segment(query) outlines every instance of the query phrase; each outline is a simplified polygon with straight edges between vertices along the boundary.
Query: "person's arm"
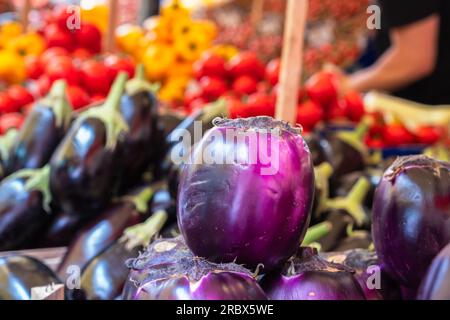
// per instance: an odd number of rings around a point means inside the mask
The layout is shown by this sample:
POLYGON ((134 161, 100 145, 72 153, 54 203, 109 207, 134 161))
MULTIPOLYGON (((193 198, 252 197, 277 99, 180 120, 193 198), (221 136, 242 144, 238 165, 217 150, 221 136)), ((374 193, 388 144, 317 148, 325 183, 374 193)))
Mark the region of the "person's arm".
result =
POLYGON ((426 18, 417 22, 401 27, 395 28, 391 33, 391 47, 382 56, 375 65, 367 69, 362 70, 348 77, 345 86, 349 89, 365 92, 371 90, 390 91, 394 91, 417 81, 429 75, 434 71, 437 59, 440 18, 438 14, 434 14, 426 18))

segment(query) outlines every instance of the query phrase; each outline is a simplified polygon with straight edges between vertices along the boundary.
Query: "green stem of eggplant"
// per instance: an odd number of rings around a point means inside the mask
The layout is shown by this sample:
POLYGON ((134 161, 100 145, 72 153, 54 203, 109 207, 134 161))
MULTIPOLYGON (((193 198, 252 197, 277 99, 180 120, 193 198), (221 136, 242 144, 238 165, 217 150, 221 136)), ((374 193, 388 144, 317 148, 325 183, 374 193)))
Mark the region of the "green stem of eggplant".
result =
POLYGON ((128 77, 126 73, 125 72, 121 72, 117 77, 114 82, 109 94, 103 107, 108 109, 112 109, 113 111, 118 112, 120 107, 120 102, 128 77))
POLYGON ((49 94, 45 97, 41 104, 48 107, 52 109, 55 117, 56 126, 62 128, 67 129, 69 125, 71 118, 72 108, 69 103, 67 97, 66 92, 67 84, 65 80, 57 80, 53 85, 51 89, 49 94))
POLYGON ((366 220, 366 214, 362 204, 370 188, 370 184, 366 177, 361 177, 352 189, 349 194, 346 198, 340 198, 332 199, 327 201, 327 208, 332 209, 340 209, 345 211, 352 216, 358 226, 363 225, 366 220))
POLYGON ((361 152, 367 153, 367 148, 364 147, 363 141, 364 137, 368 131, 370 126, 370 122, 368 118, 364 118, 361 122, 355 129, 354 131, 350 132, 342 132, 338 133, 338 137, 343 141, 361 152))
POLYGON ((333 173, 333 167, 328 163, 326 162, 314 168, 316 188, 320 195, 318 200, 319 202, 316 209, 313 213, 315 217, 319 218, 321 214, 324 210, 325 204, 329 197, 329 180, 333 173))
POLYGON ((128 250, 131 250, 139 246, 146 246, 150 243, 151 239, 159 233, 165 224, 168 219, 168 214, 165 210, 161 210, 156 212, 144 222, 135 226, 133 226, 125 230, 121 240, 127 243, 125 245, 128 250))
POLYGON ((15 141, 17 136, 18 136, 18 130, 16 129, 10 129, 2 136, 0 136, 0 156, 3 161, 7 160, 10 147, 12 146, 15 141))
POLYGON ((302 243, 302 246, 308 246, 315 242, 316 242, 321 239, 330 233, 332 229, 332 224, 329 222, 324 222, 311 227, 307 230, 306 234, 302 243))
POLYGON ((154 193, 154 189, 152 187, 148 187, 143 189, 140 193, 135 196, 128 196, 123 198, 124 200, 132 202, 139 213, 144 214, 149 211, 148 210, 148 205, 150 200, 154 193))
POLYGON ((220 117, 228 117, 229 113, 228 111, 228 107, 226 102, 224 99, 220 99, 215 102, 210 104, 203 109, 203 114, 201 117, 201 121, 208 124, 212 122, 215 118, 220 117))
POLYGON ((143 64, 138 64, 135 69, 135 76, 134 78, 139 80, 142 81, 146 81, 145 76, 145 69, 143 64))
POLYGON ((139 63, 136 67, 135 72, 135 77, 127 82, 126 87, 126 93, 130 96, 136 95, 137 93, 142 92, 149 92, 154 93, 156 89, 156 87, 147 81, 145 75, 145 70, 144 65, 140 64, 139 63))

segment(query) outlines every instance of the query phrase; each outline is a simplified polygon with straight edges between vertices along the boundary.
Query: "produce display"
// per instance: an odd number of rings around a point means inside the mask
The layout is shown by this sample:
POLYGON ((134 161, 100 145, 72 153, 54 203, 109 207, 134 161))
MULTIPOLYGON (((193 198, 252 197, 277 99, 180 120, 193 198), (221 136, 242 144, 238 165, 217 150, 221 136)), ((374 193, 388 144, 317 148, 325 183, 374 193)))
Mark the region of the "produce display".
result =
MULTIPOLYGON (((95 8, 98 15, 84 8, 80 28, 71 31, 66 24, 70 16, 65 5, 35 11, 44 20, 23 30, 22 24, 13 20, 0 25, 0 300, 35 300, 34 289, 46 286, 50 292, 60 283, 64 300, 449 300, 450 218, 450 123, 443 122, 413 125, 397 114, 369 108, 368 96, 357 91, 342 92, 338 68, 322 67, 323 62, 343 66, 357 58, 355 38, 344 51, 338 40, 315 47, 307 44, 304 65, 308 68, 297 92, 295 124, 275 118, 283 88, 279 75, 285 62, 278 53, 266 55, 252 42, 226 40, 227 32, 235 33, 240 28, 230 28, 208 11, 194 11, 175 0, 163 6, 159 15, 146 19, 142 25, 131 21, 109 31, 103 6, 95 8), (106 51, 106 40, 115 40, 116 51, 106 51), (311 50, 329 52, 316 59, 311 50), (330 57, 332 53, 343 55, 337 61, 330 57), (39 256, 43 252, 57 256, 39 256)), ((337 6, 333 1, 310 1, 309 28, 326 20, 342 22, 339 33, 344 33, 360 20, 367 1, 351 1, 337 6)), ((272 1, 266 1, 267 11, 285 10, 272 1)), ((215 10, 227 13, 227 6, 215 10)))

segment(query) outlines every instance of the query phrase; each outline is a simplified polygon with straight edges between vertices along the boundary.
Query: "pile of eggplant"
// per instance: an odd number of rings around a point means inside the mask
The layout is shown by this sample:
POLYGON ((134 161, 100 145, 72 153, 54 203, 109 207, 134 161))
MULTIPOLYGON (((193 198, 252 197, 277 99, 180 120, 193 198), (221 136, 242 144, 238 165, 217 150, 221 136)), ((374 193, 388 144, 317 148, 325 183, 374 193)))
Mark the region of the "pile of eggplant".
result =
POLYGON ((65 81, 56 81, 47 97, 37 102, 20 131, 9 131, 0 141, 0 299, 31 299, 31 288, 61 283, 65 286, 65 299, 84 300, 151 300, 155 299, 194 300, 374 300, 397 299, 449 299, 450 191, 450 163, 423 156, 415 156, 383 161, 370 154, 362 142, 369 125, 365 120, 355 130, 316 133, 303 137, 301 129, 268 117, 228 120, 226 105, 219 101, 182 119, 166 113, 158 104, 151 85, 145 81, 142 66, 138 66, 135 78, 128 80, 126 74, 119 74, 106 100, 75 114, 65 97, 65 81), (68 247, 56 270, 52 270, 38 259, 19 254, 20 249, 68 247), (186 143, 185 134, 194 136, 199 122, 204 133, 202 140, 186 143), (215 163, 203 162, 206 153, 214 155, 215 163), (247 139, 226 139, 230 133, 247 139), (185 156, 180 164, 174 156, 185 156))

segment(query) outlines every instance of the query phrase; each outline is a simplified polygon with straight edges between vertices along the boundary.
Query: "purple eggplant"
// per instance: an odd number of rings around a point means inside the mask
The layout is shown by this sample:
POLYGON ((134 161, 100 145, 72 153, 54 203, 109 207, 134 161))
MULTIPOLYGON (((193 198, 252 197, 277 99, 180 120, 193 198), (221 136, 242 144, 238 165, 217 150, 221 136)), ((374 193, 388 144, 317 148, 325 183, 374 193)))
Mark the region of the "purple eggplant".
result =
POLYGON ((42 287, 61 283, 61 282, 57 275, 42 262, 32 257, 16 255, 7 255, 9 256, 0 257, 0 300, 31 300, 31 289, 35 287, 42 287))
POLYGON ((145 79, 143 65, 138 65, 136 72, 136 77, 127 82, 125 93, 121 96, 120 111, 129 129, 118 144, 118 148, 123 158, 123 171, 126 176, 122 181, 121 190, 125 189, 139 182, 145 170, 152 166, 156 165, 156 161, 162 158, 162 153, 163 129, 158 119, 158 101, 152 92, 153 88, 145 79))
POLYGON ((122 236, 124 230, 141 222, 147 218, 149 213, 148 204, 151 198, 153 191, 151 187, 147 187, 137 193, 122 198, 116 201, 94 219, 82 228, 71 242, 68 250, 66 254, 58 268, 58 273, 63 278, 69 267, 75 265, 82 269, 87 262, 99 254, 122 236))
POLYGON ((301 248, 297 254, 285 263, 281 271, 270 274, 265 277, 262 284, 265 291, 270 299, 275 300, 365 300, 364 294, 360 286, 354 277, 355 270, 340 264, 329 262, 318 255, 316 250, 309 248, 301 248))
POLYGON ((310 150, 311 154, 311 156, 314 166, 318 166, 325 162, 327 162, 327 154, 325 150, 321 144, 321 139, 319 135, 315 133, 311 133, 307 135, 305 135, 305 140, 310 150))
POLYGON ((179 189, 178 206, 178 220, 181 231, 189 248, 197 255, 218 263, 235 261, 252 269, 263 263, 265 271, 269 271, 289 258, 298 248, 303 238, 309 223, 314 191, 314 172, 308 148, 298 130, 283 122, 277 121, 269 117, 258 117, 249 119, 227 120, 217 119, 215 128, 209 131, 193 151, 191 159, 183 168, 179 189), (216 159, 204 159, 205 155, 211 155, 216 159), (264 159, 263 154, 271 155, 270 159, 264 159), (230 160, 230 155, 235 157, 230 160))
MULTIPOLYGON (((101 106, 86 110, 78 117, 55 152, 50 162, 51 166, 50 183, 52 192, 64 212, 79 214, 92 214, 103 209, 118 190, 123 171, 122 158, 117 146, 124 132, 128 131, 128 126, 120 112, 120 100, 125 87, 127 77, 126 73, 121 73, 117 78, 105 103, 101 106)), ((133 159, 135 155, 127 155, 133 159)))
POLYGON ((330 262, 342 264, 354 270, 355 272, 354 276, 358 282, 364 293, 366 300, 396 300, 401 297, 400 288, 393 280, 389 278, 380 265, 376 253, 374 252, 362 249, 358 249, 342 252, 338 252, 325 254, 325 258, 330 262))
POLYGON ((18 136, 9 152, 9 158, 5 170, 8 175, 22 169, 33 169, 40 168, 47 164, 58 145, 63 138, 70 124, 72 109, 67 100, 65 92, 66 88, 66 84, 64 80, 60 80, 55 82, 48 96, 37 102, 30 113, 26 118, 24 125, 21 128, 18 136))
POLYGON ((49 174, 49 167, 47 166, 41 169, 24 169, 19 171, 5 179, 0 183, 0 251, 6 251, 24 249, 31 245, 43 232, 51 221, 51 195, 48 188, 49 174))
POLYGON ((250 272, 241 266, 232 263, 228 264, 215 264, 195 256, 187 247, 181 238, 156 240, 137 258, 126 261, 131 270, 122 296, 123 300, 267 300, 266 296, 250 272))
POLYGON ((358 230, 356 231, 352 231, 346 238, 342 239, 334 249, 336 251, 347 251, 357 249, 368 249, 373 243, 370 231, 362 230, 358 230))
POLYGON ((386 171, 376 191, 373 210, 373 235, 375 247, 381 263, 391 277, 403 285, 413 290, 418 288, 427 271, 433 259, 450 241, 450 163, 437 161, 424 156, 401 157, 386 171))
POLYGON ((441 251, 433 261, 420 287, 418 296, 418 300, 450 300, 450 243, 441 251))
POLYGON ((10 129, 2 136, 0 136, 0 182, 7 174, 5 168, 8 162, 10 148, 14 142, 19 132, 15 129, 10 129))

